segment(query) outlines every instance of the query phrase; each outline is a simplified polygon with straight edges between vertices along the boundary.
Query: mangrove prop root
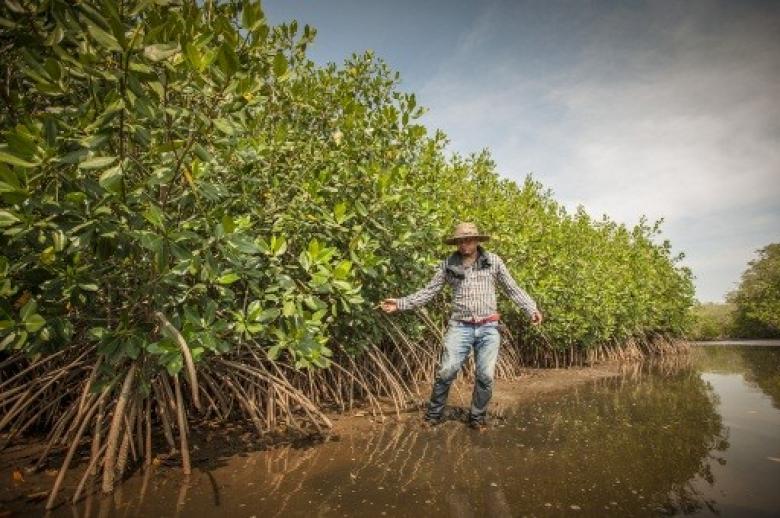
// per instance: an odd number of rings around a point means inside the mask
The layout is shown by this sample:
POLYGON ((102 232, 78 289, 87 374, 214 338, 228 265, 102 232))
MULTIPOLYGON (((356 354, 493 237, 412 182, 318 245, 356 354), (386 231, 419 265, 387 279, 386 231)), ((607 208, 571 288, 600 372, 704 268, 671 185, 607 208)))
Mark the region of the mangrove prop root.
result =
POLYGON ((107 439, 107 446, 103 466, 103 474, 102 489, 104 493, 112 493, 114 482, 116 457, 119 435, 124 416, 125 409, 127 404, 135 373, 136 365, 134 362, 130 368, 125 378, 119 397, 117 401, 107 439))
POLYGON ((196 371, 193 359, 189 347, 181 333, 175 328, 161 312, 155 311, 155 316, 168 333, 173 337, 180 349, 186 365, 188 378, 191 390, 192 401, 195 408, 200 411, 201 407, 198 392, 198 384, 196 371))
POLYGON ((178 427, 180 439, 180 447, 182 462, 182 470, 185 475, 191 474, 191 470, 189 450, 187 438, 187 423, 184 413, 184 405, 179 380, 177 375, 173 376, 176 399, 178 427))
MULTIPOLYGON (((91 458, 88 466, 81 478, 74 493, 72 500, 73 504, 77 503, 80 498, 82 492, 86 482, 88 479, 96 474, 98 460, 105 451, 107 445, 104 444, 96 450, 95 456, 91 458)), ((89 513, 85 513, 86 516, 89 516, 89 513)))
POLYGON ((151 398, 146 398, 146 408, 144 414, 144 430, 145 434, 144 441, 144 455, 145 465, 150 466, 152 462, 152 436, 151 413, 151 398))
MULTIPOLYGON (((77 346, 35 363, 25 359, 3 362, 12 371, 3 373, 4 390, 0 392, 0 415, 8 443, 30 428, 47 433, 40 457, 36 456, 35 469, 40 469, 53 453, 65 452, 46 505, 54 505, 79 446, 87 439, 91 442, 89 462, 74 495, 74 502, 82 496, 86 482, 100 475, 98 490, 108 494, 130 466, 150 466, 154 457, 154 432, 156 426, 172 454, 179 452, 184 474, 192 471, 189 447, 188 414, 196 406, 191 389, 184 391, 180 379, 163 371, 142 380, 139 362, 133 361, 120 376, 121 388, 111 384, 98 395, 90 390, 96 381, 100 361, 93 347, 77 346), (151 387, 147 394, 141 390, 142 384, 151 387)), ((336 343, 329 370, 298 370, 284 357, 272 361, 265 356, 262 344, 250 343, 198 365, 197 375, 185 367, 186 382, 201 398, 200 418, 213 421, 240 420, 251 423, 259 437, 281 425, 303 433, 324 432, 332 426, 324 408, 351 409, 358 404, 374 415, 399 414, 418 403, 420 381, 430 381, 442 349, 439 326, 427 317, 421 336, 412 337, 387 318, 379 322, 386 332, 384 341, 372 342, 359 355, 349 354, 346 348, 336 343)), ((685 342, 662 334, 648 334, 607 342, 583 351, 570 344, 554 344, 540 331, 538 340, 519 342, 525 336, 521 331, 515 336, 503 327, 502 350, 495 377, 510 378, 522 374, 522 368, 533 365, 538 367, 586 365, 605 360, 623 360, 627 366, 646 356, 684 357, 689 348, 685 342)), ((473 377, 473 360, 463 368, 467 378, 473 377)))
POLYGON ((59 471, 48 499, 46 506, 46 510, 52 509, 61 485, 64 479, 64 475, 68 469, 74 454, 80 443, 82 436, 88 425, 93 414, 97 409, 100 403, 105 397, 107 392, 105 389, 99 398, 99 401, 92 404, 81 421, 81 423, 59 471))
POLYGON ((170 416, 167 402, 163 395, 163 391, 160 387, 160 383, 155 382, 151 385, 156 397, 158 415, 163 426, 164 435, 169 448, 170 453, 176 452, 176 447, 172 429, 172 420, 170 416))

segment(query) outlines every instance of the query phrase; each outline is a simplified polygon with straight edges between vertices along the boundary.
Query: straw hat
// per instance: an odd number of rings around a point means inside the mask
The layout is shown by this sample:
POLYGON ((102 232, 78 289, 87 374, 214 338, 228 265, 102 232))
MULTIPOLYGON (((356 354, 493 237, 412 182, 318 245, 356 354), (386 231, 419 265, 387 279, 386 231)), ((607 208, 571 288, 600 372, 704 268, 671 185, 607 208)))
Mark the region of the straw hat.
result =
POLYGON ((485 234, 481 234, 474 223, 466 222, 461 222, 456 225, 453 234, 442 241, 447 244, 456 244, 459 239, 474 238, 481 242, 490 240, 490 236, 485 234))

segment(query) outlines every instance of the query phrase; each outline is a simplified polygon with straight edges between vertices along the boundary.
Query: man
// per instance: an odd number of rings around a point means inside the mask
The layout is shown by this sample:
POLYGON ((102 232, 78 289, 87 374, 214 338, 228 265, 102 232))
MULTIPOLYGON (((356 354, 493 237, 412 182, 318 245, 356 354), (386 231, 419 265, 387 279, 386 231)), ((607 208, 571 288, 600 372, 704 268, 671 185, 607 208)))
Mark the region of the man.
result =
POLYGON ((500 342, 495 287, 496 280, 512 300, 528 314, 533 325, 542 323, 542 316, 532 298, 519 287, 498 255, 484 250, 478 243, 490 240, 490 236, 480 233, 475 224, 464 222, 456 225, 453 235, 444 239, 445 243, 457 246, 457 250, 441 262, 433 278, 424 288, 406 297, 384 299, 381 304, 383 310, 388 313, 413 309, 429 302, 441 289, 446 281, 453 288, 453 308, 444 342, 444 349, 423 423, 428 428, 440 422, 450 387, 473 347, 475 352, 476 376, 469 416, 469 426, 478 430, 484 430, 486 426, 486 409, 492 395, 494 373, 500 342))

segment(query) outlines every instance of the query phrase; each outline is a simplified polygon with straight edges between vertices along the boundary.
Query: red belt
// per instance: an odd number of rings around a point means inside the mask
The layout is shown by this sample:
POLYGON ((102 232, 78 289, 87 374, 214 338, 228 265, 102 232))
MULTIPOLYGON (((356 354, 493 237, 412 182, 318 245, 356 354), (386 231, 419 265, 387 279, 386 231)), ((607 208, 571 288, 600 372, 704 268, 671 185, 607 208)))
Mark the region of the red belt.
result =
POLYGON ((496 313, 482 319, 462 320, 460 321, 472 324, 481 324, 498 321, 500 318, 500 314, 496 313))

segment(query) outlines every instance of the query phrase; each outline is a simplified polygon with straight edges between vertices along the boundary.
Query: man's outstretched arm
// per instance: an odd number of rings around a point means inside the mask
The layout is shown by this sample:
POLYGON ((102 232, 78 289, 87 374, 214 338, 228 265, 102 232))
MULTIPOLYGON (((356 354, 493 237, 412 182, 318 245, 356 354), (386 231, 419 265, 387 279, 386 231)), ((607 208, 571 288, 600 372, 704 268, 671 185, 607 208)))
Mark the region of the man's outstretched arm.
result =
POLYGON ((425 287, 414 293, 405 297, 394 299, 393 298, 385 299, 382 303, 382 308, 387 312, 410 310, 428 303, 443 288, 445 281, 445 274, 444 263, 442 261, 433 277, 425 287))
POLYGON ((498 280, 501 286, 511 300, 525 311, 534 322, 541 321, 541 315, 534 300, 520 287, 514 279, 503 261, 500 257, 497 256, 498 280), (539 318, 535 317, 535 314, 539 314, 539 318))

